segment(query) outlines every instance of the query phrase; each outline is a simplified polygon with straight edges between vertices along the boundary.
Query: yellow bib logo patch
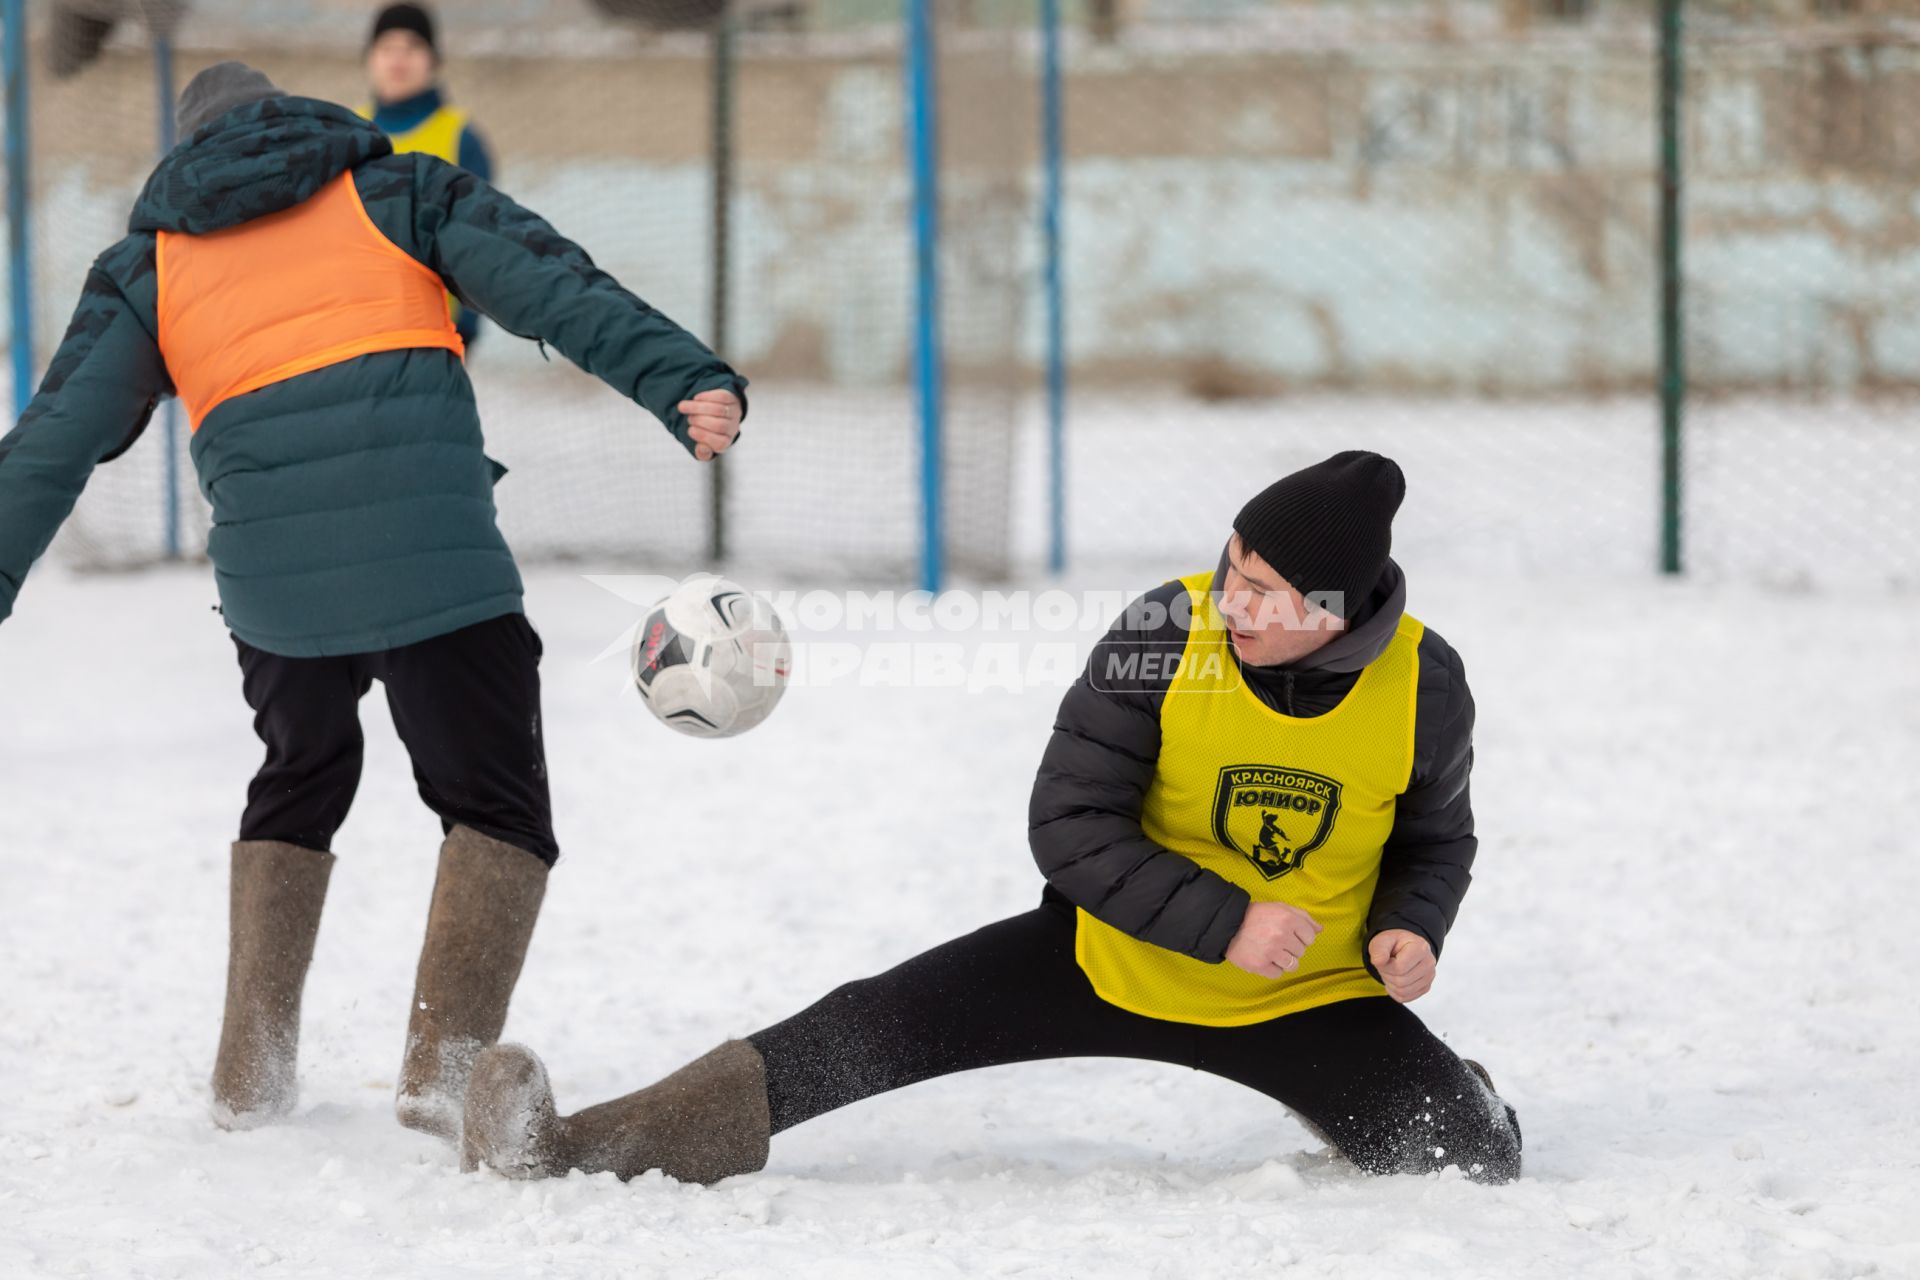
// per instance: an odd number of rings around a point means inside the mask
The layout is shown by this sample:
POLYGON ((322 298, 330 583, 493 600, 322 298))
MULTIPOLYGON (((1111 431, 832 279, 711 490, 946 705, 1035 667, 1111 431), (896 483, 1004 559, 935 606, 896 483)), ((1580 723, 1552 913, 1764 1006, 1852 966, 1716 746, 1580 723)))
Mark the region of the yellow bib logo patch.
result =
POLYGON ((1292 768, 1247 764, 1221 768, 1213 808, 1213 832, 1219 843, 1244 855, 1266 880, 1274 880, 1300 868, 1308 855, 1321 846, 1331 834, 1340 803, 1341 783, 1322 775, 1292 768))

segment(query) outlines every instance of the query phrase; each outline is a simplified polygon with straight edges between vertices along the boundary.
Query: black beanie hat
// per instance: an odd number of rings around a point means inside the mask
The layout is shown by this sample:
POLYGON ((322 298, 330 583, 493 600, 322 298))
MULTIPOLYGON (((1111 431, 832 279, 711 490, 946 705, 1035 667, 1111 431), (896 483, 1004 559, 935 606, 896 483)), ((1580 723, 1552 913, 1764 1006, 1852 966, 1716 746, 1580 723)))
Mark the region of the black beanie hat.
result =
POLYGON ((1232 522, 1245 547, 1258 555, 1301 594, 1339 593, 1338 599, 1326 601, 1331 611, 1349 619, 1361 608, 1385 570, 1391 546, 1391 524, 1406 492, 1403 475, 1393 460, 1368 451, 1346 451, 1279 479, 1248 502, 1232 522))
POLYGON ((433 18, 424 6, 408 3, 387 4, 377 15, 368 39, 369 46, 388 31, 403 30, 415 33, 438 55, 433 18))

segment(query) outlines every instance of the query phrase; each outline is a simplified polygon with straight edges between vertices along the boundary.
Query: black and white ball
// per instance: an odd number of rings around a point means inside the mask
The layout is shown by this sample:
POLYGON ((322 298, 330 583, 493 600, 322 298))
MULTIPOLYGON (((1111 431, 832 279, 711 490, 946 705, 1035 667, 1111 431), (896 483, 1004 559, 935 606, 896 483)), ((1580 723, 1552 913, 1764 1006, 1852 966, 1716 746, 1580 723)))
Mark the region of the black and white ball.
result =
POLYGON ((633 679, 644 702, 656 717, 675 730, 697 737, 725 737, 740 734, 764 721, 785 692, 791 660, 788 636, 771 604, 718 575, 702 574, 688 579, 652 608, 639 631, 633 647, 633 679))

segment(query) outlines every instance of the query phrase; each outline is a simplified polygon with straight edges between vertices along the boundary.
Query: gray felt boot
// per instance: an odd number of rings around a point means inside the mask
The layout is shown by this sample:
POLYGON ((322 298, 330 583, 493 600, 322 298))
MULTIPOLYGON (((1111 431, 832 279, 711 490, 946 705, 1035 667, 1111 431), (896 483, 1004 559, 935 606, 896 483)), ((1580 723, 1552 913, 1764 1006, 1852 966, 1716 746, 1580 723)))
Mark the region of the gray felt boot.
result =
POLYGON ((333 854, 276 841, 239 841, 232 845, 230 877, 230 943, 225 1010, 212 1084, 211 1116, 222 1129, 250 1129, 288 1114, 298 1100, 297 1059, 301 1000, 334 859, 333 854))
POLYGON ((397 1093, 396 1112, 402 1125, 458 1142, 463 1101, 474 1059, 500 1036, 544 895, 549 868, 535 855, 462 826, 455 826, 443 844, 417 976, 406 1047, 397 1093))
POLYGON ((769 1153, 770 1125, 764 1062, 750 1041, 729 1041, 650 1087, 563 1118, 558 1115, 545 1069, 532 1052, 518 1045, 498 1045, 482 1054, 474 1069, 465 1109, 462 1167, 470 1172, 484 1165, 512 1179, 559 1177, 575 1167, 587 1173, 612 1172, 624 1181, 655 1168, 678 1180, 705 1183, 763 1168, 769 1153))

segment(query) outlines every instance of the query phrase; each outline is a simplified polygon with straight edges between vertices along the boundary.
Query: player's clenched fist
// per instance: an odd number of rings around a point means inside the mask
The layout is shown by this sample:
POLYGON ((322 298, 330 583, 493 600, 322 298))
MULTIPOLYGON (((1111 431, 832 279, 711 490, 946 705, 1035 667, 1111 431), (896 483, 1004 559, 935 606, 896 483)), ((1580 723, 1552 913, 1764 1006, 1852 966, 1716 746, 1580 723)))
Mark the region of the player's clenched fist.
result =
POLYGON ((697 459, 706 461, 727 450, 737 437, 742 417, 742 404, 733 392, 721 389, 703 391, 677 405, 679 410, 687 418, 689 435, 695 446, 694 452, 697 459))
POLYGON ((1404 1004, 1419 998, 1431 988, 1437 970, 1437 960, 1427 940, 1413 931, 1395 929, 1380 932, 1369 942, 1368 955, 1392 999, 1404 1004))
POLYGON ((1227 948, 1225 960, 1250 973, 1264 978, 1278 978, 1297 967, 1306 950, 1320 933, 1322 926, 1304 911, 1285 903, 1275 902, 1257 902, 1249 905, 1241 926, 1227 948))

